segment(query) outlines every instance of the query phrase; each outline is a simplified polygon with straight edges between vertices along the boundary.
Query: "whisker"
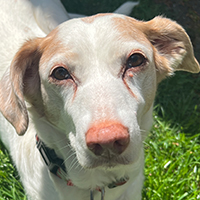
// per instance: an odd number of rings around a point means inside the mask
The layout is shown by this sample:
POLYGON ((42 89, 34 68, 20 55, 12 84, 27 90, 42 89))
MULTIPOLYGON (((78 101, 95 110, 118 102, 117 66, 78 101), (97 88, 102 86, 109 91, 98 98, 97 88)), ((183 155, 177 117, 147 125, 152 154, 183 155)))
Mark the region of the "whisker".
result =
POLYGON ((84 168, 80 165, 79 164, 80 168, 78 171, 79 174, 84 168))
MULTIPOLYGON (((66 140, 68 140, 66 137, 64 138, 56 141, 52 141, 51 143, 48 144, 52 145, 56 145, 66 140)), ((45 144, 45 141, 44 142, 45 144)))
POLYGON ((72 156, 76 155, 76 152, 73 151, 64 161, 65 164, 72 156))
POLYGON ((70 165, 69 166, 68 171, 70 172, 76 164, 78 162, 76 158, 76 156, 72 161, 70 165))
POLYGON ((66 143, 66 145, 59 148, 58 150, 61 151, 59 150, 64 150, 64 149, 69 147, 71 151, 72 149, 72 148, 69 142, 67 145, 66 143))

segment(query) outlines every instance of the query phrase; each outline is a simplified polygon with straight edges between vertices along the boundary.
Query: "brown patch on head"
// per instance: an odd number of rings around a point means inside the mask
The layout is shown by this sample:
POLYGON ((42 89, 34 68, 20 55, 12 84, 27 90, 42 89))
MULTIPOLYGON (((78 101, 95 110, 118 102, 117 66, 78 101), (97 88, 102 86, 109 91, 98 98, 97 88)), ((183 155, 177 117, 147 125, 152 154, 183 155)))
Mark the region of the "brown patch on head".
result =
POLYGON ((59 44, 60 42, 57 38, 58 29, 57 28, 52 31, 45 37, 40 45, 40 49, 44 50, 43 51, 43 55, 42 56, 46 55, 45 56, 45 58, 48 60, 59 50, 60 46, 59 44))
POLYGON ((137 28, 142 25, 143 22, 136 20, 136 19, 124 16, 123 18, 121 17, 113 17, 114 25, 116 29, 120 32, 123 38, 131 40, 129 39, 137 40, 139 43, 148 44, 149 46, 150 42, 146 37, 143 31, 137 28))
POLYGON ((97 18, 104 16, 113 15, 112 13, 102 13, 88 17, 85 17, 81 19, 83 22, 87 23, 91 23, 97 18))
POLYGON ((68 47, 63 45, 61 40, 56 36, 59 34, 57 34, 59 30, 58 29, 54 29, 47 37, 43 39, 42 43, 40 45, 40 50, 41 48, 43 52, 42 55, 40 62, 41 65, 48 62, 55 54, 62 54, 66 52, 67 52, 66 57, 71 57, 69 58, 75 57, 75 54, 69 51, 68 47))

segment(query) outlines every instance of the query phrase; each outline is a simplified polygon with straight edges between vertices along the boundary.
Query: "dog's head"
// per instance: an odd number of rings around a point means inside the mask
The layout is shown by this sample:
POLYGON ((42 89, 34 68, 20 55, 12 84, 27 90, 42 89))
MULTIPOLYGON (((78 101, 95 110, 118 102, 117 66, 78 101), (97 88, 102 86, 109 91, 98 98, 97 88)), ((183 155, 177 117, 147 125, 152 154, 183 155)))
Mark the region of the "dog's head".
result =
POLYGON ((80 19, 70 20, 60 25, 45 38, 38 38, 27 41, 17 53, 11 64, 10 73, 4 76, 1 81, 0 98, 0 105, 2 113, 15 128, 18 134, 22 135, 26 132, 28 125, 28 114, 25 100, 32 106, 31 110, 38 114, 33 120, 39 135, 47 145, 55 149, 58 154, 65 160, 66 167, 73 171, 73 165, 80 166, 84 169, 95 168, 109 168, 114 170, 121 165, 122 175, 126 174, 125 167, 140 162, 142 155, 142 143, 146 133, 151 126, 152 118, 152 108, 157 86, 162 79, 171 74, 176 70, 183 70, 195 73, 199 71, 199 64, 194 58, 192 45, 184 29, 176 23, 166 18, 157 17, 148 22, 144 22, 120 15, 112 14, 106 14, 80 19), (70 157, 69 152, 74 152, 70 157))

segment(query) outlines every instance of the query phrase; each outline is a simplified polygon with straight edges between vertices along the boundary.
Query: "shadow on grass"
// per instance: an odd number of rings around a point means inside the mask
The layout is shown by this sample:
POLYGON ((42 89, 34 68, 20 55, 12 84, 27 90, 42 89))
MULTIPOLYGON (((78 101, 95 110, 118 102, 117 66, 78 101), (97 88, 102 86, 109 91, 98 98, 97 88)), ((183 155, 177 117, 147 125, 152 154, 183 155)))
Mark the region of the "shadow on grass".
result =
POLYGON ((91 15, 103 12, 112 12, 115 10, 127 0, 114 0, 116 1, 108 0, 78 0, 74 1, 70 0, 61 0, 61 1, 65 7, 68 12, 82 14, 87 15, 91 15))
POLYGON ((175 76, 170 77, 165 80, 160 84, 157 92, 157 96, 155 102, 155 112, 165 120, 170 121, 173 126, 179 126, 182 132, 193 135, 199 133, 200 133, 200 74, 192 74, 185 72, 176 72, 175 76))

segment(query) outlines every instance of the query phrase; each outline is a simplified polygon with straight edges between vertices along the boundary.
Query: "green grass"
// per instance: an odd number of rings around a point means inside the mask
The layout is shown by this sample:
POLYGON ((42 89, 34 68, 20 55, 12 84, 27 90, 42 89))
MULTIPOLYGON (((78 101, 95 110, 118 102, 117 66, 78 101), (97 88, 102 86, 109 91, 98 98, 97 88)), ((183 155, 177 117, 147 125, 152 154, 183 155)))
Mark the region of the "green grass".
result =
MULTIPOLYGON (((167 79, 160 84, 155 102, 154 119, 154 124, 150 133, 144 145, 146 158, 145 163, 145 185, 143 191, 143 200, 195 200, 200 199, 200 112, 200 76, 182 72, 178 72, 175 76, 167 79)), ((25 200, 26 198, 23 189, 19 181, 19 177, 10 159, 6 150, 0 142, 0 200, 25 200)), ((126 0, 78 0, 74 1, 68 0, 62 0, 65 4, 70 12, 76 12, 89 15, 99 12, 112 12, 122 3, 126 0)), ((167 16, 172 16, 174 15, 161 4, 154 4, 152 0, 141 0, 139 6, 134 9, 132 16, 141 19, 148 20, 159 14, 164 14, 167 16)))
POLYGON ((188 137, 176 127, 172 128, 170 123, 164 122, 159 117, 155 115, 155 122, 152 130, 145 144, 146 160, 145 174, 146 178, 143 199, 148 200, 148 199, 155 200, 159 199, 162 200, 182 200, 180 199, 195 200, 200 199, 200 146, 198 142, 200 134, 198 135, 188 137))
POLYGON ((27 200, 26 196, 25 196, 23 188, 20 182, 19 181, 19 177, 16 170, 12 164, 11 160, 6 149, 4 147, 2 143, 0 143, 0 200, 27 200))

